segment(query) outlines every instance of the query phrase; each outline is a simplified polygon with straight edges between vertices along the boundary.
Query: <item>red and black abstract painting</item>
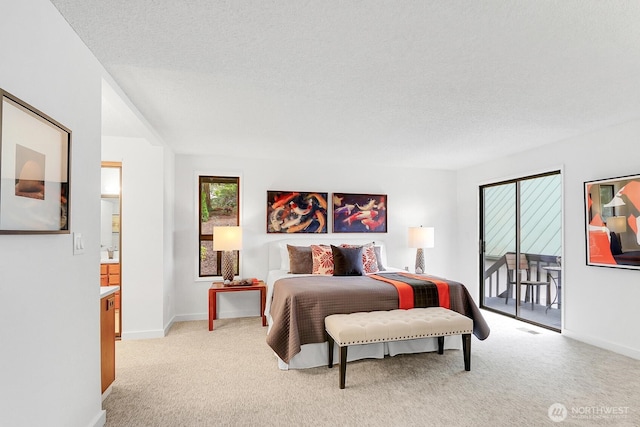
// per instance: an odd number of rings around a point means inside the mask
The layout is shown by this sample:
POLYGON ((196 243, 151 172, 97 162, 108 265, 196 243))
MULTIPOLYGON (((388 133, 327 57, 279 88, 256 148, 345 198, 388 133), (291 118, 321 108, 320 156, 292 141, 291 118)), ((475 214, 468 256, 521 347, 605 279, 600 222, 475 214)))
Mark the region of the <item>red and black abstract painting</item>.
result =
POLYGON ((587 246, 587 265, 640 269, 640 175, 585 182, 585 210, 587 246))
POLYGON ((333 200, 333 233, 387 233, 387 196, 378 194, 360 194, 334 193, 332 198, 333 200))
POLYGON ((327 233, 327 203, 328 193, 310 192, 282 191, 267 191, 267 233, 327 233))

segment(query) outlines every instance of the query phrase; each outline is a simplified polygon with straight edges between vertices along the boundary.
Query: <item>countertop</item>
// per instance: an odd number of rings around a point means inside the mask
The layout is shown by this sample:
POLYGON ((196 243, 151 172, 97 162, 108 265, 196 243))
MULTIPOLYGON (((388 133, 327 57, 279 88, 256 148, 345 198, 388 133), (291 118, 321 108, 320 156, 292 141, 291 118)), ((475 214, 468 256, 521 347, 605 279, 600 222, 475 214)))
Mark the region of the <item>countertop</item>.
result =
POLYGON ((105 250, 101 250, 100 255, 101 260, 101 264, 112 264, 119 263, 119 250, 117 250, 113 251, 112 259, 108 257, 108 251, 105 250))
POLYGON ((100 298, 103 298, 112 294, 119 290, 121 288, 118 286, 113 285, 111 286, 101 286, 100 289, 100 298))

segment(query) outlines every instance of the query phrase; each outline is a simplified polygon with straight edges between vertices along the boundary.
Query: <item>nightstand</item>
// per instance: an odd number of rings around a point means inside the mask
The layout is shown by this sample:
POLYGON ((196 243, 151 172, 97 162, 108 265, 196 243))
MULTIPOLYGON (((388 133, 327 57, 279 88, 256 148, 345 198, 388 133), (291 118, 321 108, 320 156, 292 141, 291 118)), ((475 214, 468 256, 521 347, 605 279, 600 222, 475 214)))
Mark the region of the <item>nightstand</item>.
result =
POLYGON ((260 315, 262 318, 262 326, 267 326, 266 317, 264 313, 266 302, 266 285, 262 280, 247 286, 224 286, 224 282, 213 282, 208 292, 209 310, 209 331, 214 330, 213 322, 216 318, 217 294, 223 292, 260 291, 260 315))

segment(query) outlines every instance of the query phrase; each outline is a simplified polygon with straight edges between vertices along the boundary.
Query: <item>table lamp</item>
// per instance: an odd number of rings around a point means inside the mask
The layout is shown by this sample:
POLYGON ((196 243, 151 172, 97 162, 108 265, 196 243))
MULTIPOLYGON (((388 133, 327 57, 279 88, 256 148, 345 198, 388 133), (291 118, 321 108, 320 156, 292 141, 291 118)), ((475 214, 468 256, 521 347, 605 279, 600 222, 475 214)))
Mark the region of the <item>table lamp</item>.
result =
POLYGON ((606 221, 606 225, 611 232, 620 233, 626 232, 627 228, 627 218, 623 216, 611 216, 606 221))
POLYGON ((421 227, 409 227, 409 247, 413 248, 417 248, 415 267, 416 274, 421 274, 425 272, 425 267, 424 248, 434 248, 434 227, 421 227))
POLYGON ((213 251, 222 251, 222 261, 221 270, 223 279, 225 283, 229 283, 233 280, 235 271, 234 264, 234 251, 242 249, 242 230, 240 226, 213 226, 213 251))

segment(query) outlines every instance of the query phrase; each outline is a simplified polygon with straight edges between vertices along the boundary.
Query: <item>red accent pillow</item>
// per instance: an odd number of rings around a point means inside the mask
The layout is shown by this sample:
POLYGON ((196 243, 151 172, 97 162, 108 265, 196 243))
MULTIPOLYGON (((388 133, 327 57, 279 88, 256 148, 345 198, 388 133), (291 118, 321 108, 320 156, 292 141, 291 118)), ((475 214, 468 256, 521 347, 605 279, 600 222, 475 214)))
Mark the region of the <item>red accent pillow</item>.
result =
POLYGON ((312 268, 312 274, 327 275, 333 275, 334 269, 334 265, 333 254, 330 246, 326 245, 311 245, 313 267, 312 268))

